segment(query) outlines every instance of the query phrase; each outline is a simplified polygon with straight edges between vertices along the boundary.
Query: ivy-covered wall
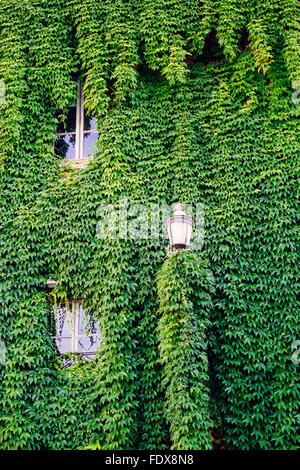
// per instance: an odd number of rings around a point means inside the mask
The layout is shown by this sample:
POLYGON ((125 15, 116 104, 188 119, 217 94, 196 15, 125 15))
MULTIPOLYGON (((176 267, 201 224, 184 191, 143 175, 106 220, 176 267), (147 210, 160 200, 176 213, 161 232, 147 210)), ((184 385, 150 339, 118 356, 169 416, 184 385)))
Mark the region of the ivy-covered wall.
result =
POLYGON ((299 403, 298 368, 291 360, 292 344, 299 336, 299 307, 296 294, 299 271, 297 261, 297 177, 299 173, 299 104, 292 97, 295 84, 299 78, 299 4, 297 0, 257 0, 249 3, 238 0, 100 0, 0 0, 0 79, 5 83, 6 97, 0 105, 1 209, 0 266, 0 339, 6 346, 6 361, 0 362, 0 448, 5 449, 69 449, 84 448, 115 449, 212 448, 209 431, 214 426, 212 408, 220 409, 227 449, 295 449, 297 445, 297 416, 299 403), (120 196, 127 197, 128 204, 203 203, 205 210, 205 236, 202 253, 184 252, 165 258, 166 243, 158 240, 98 239, 99 204, 108 203, 118 206, 120 196), (45 285, 49 277, 57 278, 56 299, 80 298, 97 312, 105 339, 95 362, 64 368, 54 349, 47 327, 48 300, 45 285), (96 156, 85 169, 62 175, 59 158, 53 153, 58 111, 63 110, 76 94, 75 77, 81 74, 87 107, 98 118, 99 138, 96 156))

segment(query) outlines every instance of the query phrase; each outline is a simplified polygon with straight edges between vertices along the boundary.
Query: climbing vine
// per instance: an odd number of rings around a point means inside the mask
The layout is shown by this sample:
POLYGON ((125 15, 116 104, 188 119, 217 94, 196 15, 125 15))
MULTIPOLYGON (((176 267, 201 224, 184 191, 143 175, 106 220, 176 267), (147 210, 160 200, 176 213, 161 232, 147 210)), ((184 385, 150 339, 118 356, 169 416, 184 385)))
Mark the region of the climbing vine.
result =
POLYGON ((158 278, 158 292, 160 303, 161 317, 158 324, 159 332, 161 360, 164 367, 164 380, 166 387, 166 417, 170 425, 170 436, 173 448, 181 450, 188 449, 211 449, 211 439, 208 431, 214 426, 211 420, 209 406, 210 394, 208 386, 209 379, 208 372, 207 341, 207 330, 209 323, 209 315, 212 303, 210 294, 213 290, 213 282, 212 275, 207 268, 207 263, 195 254, 183 251, 171 255, 160 270, 158 278))
POLYGON ((0 338, 6 345, 6 363, 0 363, 0 449, 154 449, 211 448, 210 430, 214 425, 209 403, 212 396, 222 417, 227 449, 297 449, 297 415, 298 411, 297 366, 291 361, 292 343, 299 337, 296 286, 299 275, 297 252, 297 177, 299 170, 299 105, 292 100, 293 85, 299 78, 299 5, 298 0, 241 2, 236 0, 171 1, 25 0, 0 0, 0 79, 5 85, 5 100, 0 102, 0 197, 1 219, 0 254, 0 338), (110 204, 118 214, 120 197, 126 198, 128 206, 141 203, 146 206, 178 203, 203 204, 205 225, 203 251, 176 254, 165 260, 167 239, 100 239, 96 232, 101 217, 100 204, 110 204), (48 277, 56 278, 55 301, 81 298, 87 310, 95 312, 105 338, 94 362, 76 362, 66 369, 50 338, 47 323, 49 296, 45 287, 48 277), (76 80, 82 81, 87 109, 97 117, 99 137, 96 154, 84 170, 64 172, 53 148, 59 115, 76 96, 76 80), (182 381, 192 385, 191 389, 177 388, 182 381), (185 415, 179 423, 177 410, 185 415))

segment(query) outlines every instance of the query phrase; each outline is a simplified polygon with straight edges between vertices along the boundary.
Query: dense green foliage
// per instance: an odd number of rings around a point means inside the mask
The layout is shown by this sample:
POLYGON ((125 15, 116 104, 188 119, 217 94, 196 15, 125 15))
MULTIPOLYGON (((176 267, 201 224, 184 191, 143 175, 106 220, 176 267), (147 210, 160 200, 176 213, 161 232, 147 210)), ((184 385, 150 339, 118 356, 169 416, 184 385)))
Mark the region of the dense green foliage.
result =
POLYGON ((299 3, 295 0, 240 2, 233 0, 98 1, 94 0, 0 0, 0 79, 6 83, 6 103, 0 104, 1 208, 0 265, 0 337, 7 346, 7 363, 0 365, 0 448, 68 449, 90 447, 103 449, 209 447, 208 377, 222 415, 228 449, 295 449, 297 445, 297 418, 299 398, 297 367, 291 360, 292 342, 299 337, 297 286, 297 177, 299 173, 299 105, 292 102, 292 83, 299 78, 299 3), (102 202, 118 206, 120 196, 126 196, 129 203, 204 203, 205 211, 205 259, 190 253, 182 265, 174 256, 164 262, 166 240, 102 240, 97 237, 98 207, 102 202), (86 306, 96 310, 105 338, 95 363, 63 368, 47 332, 47 294, 44 286, 48 277, 57 279, 56 298, 82 298, 86 306), (62 178, 59 159, 53 153, 58 110, 64 110, 76 93, 75 75, 81 73, 87 105, 98 119, 99 137, 97 155, 86 168, 62 178), (193 340, 186 342, 187 363, 181 355, 182 371, 173 361, 171 345, 178 351, 177 337, 168 344, 168 334, 189 335, 192 331, 193 340), (184 401, 176 382, 194 367, 200 377, 193 376, 194 392, 190 390, 184 401), (204 324, 208 319, 209 369, 205 351, 204 324), (204 285, 208 268, 214 275, 216 290, 212 291, 211 279, 204 285), (189 427, 177 422, 176 407, 180 408, 189 427), (182 330, 174 323, 177 314, 186 320, 182 330), (176 297, 181 284, 188 297, 176 297), (156 287, 159 272, 159 298, 156 287))
POLYGON ((183 251, 173 254, 164 264, 158 276, 158 289, 161 317, 159 321, 159 347, 164 368, 164 380, 166 387, 166 417, 170 425, 170 436, 173 448, 181 450, 188 449, 210 449, 212 445, 209 431, 213 425, 210 416, 210 394, 208 386, 209 380, 208 372, 207 337, 206 331, 209 324, 209 315, 212 305, 210 294, 213 290, 213 280, 211 272, 207 268, 207 264, 196 254, 183 251))

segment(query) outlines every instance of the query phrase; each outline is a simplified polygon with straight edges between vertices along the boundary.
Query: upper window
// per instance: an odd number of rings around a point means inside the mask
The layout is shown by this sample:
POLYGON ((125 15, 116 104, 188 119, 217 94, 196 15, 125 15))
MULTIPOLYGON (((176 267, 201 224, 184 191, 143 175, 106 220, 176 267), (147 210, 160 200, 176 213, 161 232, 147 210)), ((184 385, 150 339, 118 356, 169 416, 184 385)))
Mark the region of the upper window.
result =
POLYGON ((84 108, 84 101, 82 89, 79 83, 77 90, 78 90, 76 103, 69 106, 67 116, 65 122, 59 124, 58 129, 58 139, 55 144, 55 153, 62 158, 66 158, 72 160, 76 160, 89 159, 95 152, 95 144, 98 138, 97 126, 96 119, 87 113, 84 108))
POLYGON ((101 336, 98 322, 93 318, 92 314, 87 313, 80 302, 73 302, 68 309, 66 305, 59 305, 51 310, 50 326, 51 336, 60 354, 69 353, 79 354, 85 358, 89 358, 94 357, 101 342, 101 336))

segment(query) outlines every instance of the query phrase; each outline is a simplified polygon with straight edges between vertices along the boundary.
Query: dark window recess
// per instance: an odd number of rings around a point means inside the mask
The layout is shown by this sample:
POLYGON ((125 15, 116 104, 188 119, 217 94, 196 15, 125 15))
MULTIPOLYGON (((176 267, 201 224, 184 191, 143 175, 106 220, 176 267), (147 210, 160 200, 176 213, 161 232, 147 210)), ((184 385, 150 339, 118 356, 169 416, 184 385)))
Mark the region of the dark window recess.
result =
POLYGON ((76 106, 72 106, 68 107, 68 112, 65 120, 59 123, 58 128, 57 127, 58 134, 63 133, 69 133, 76 132, 76 106))

